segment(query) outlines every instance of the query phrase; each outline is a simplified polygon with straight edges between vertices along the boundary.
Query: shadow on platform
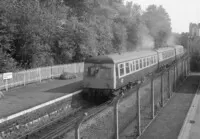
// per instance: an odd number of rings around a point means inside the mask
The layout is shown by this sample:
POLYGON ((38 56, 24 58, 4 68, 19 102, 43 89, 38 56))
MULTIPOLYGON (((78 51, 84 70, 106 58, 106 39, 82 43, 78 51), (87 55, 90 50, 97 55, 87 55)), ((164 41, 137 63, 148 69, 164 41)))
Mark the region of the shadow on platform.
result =
POLYGON ((47 90, 44 92, 51 93, 64 93, 69 94, 82 88, 83 86, 83 81, 78 81, 70 84, 55 88, 48 90, 47 90))

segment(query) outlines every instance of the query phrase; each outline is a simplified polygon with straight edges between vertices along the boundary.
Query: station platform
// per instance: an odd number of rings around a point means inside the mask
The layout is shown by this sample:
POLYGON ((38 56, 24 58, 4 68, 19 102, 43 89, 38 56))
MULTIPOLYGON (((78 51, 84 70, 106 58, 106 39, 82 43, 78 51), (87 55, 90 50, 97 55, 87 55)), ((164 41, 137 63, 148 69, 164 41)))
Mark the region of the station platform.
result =
MULTIPOLYGON (((173 96, 165 106, 165 107, 161 109, 161 110, 156 117, 147 128, 143 132, 141 136, 136 139, 176 139, 179 137, 179 133, 181 133, 182 127, 187 116, 188 110, 189 110, 198 87, 198 84, 200 80, 200 76, 192 75, 188 77, 186 81, 184 81, 180 88, 179 88, 177 92, 175 92, 173 96)), ((133 132, 133 128, 134 126, 130 124, 121 134, 124 136, 128 136, 125 138, 128 138, 131 134, 133 132)), ((199 119, 199 124, 197 125, 200 125, 200 121, 199 119)), ((179 138, 182 139, 184 138, 179 138)))
POLYGON ((60 80, 58 79, 48 80, 36 83, 29 84, 25 86, 14 88, 7 91, 3 93, 4 97, 0 99, 0 119, 4 118, 8 116, 19 112, 33 107, 35 106, 46 102, 57 98, 71 93, 78 90, 82 88, 82 77, 81 75, 77 77, 78 78, 67 80, 60 80))
MULTIPOLYGON (((178 137, 178 139, 200 139, 200 85, 196 93, 189 110, 186 117, 183 125, 181 129, 180 133, 178 137)), ((193 75, 200 76, 200 74, 194 73, 193 74, 193 75)))
POLYGON ((200 78, 200 76, 190 76, 182 85, 179 90, 175 93, 175 96, 171 98, 171 99, 165 107, 160 111, 158 115, 155 119, 139 138, 140 139, 177 139, 181 130, 183 124, 186 116, 190 107, 196 92, 200 78))

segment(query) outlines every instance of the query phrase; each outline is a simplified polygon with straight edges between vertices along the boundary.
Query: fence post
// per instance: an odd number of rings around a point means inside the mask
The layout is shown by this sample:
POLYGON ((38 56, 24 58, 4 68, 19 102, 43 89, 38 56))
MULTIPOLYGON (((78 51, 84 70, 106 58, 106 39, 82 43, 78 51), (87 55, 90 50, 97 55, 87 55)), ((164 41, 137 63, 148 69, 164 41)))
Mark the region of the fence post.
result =
POLYGON ((26 69, 24 72, 24 87, 26 84, 26 69))
POLYGON ((80 131, 80 126, 82 123, 84 119, 87 115, 87 113, 84 113, 81 117, 77 122, 75 128, 75 139, 80 139, 80 132, 79 129, 80 131))
POLYGON ((183 76, 185 76, 185 60, 183 58, 183 76))
POLYGON ((187 66, 186 59, 184 63, 185 68, 185 72, 184 75, 185 73, 185 78, 187 78, 187 66))
POLYGON ((182 61, 182 77, 184 80, 184 69, 185 71, 184 66, 184 58, 182 61))
POLYGON ((161 107, 165 106, 164 105, 164 82, 163 77, 164 73, 162 73, 161 76, 161 107))
POLYGON ((183 63, 184 65, 183 61, 185 60, 182 60, 182 64, 181 69, 182 67, 181 73, 182 71, 181 75, 183 79, 184 67, 183 63))
POLYGON ((188 59, 188 75, 190 75, 190 56, 188 59))
POLYGON ((172 97, 171 96, 171 92, 170 79, 170 69, 168 69, 168 98, 172 97))
POLYGON ((8 79, 5 79, 5 83, 6 91, 8 91, 8 79))
POLYGON ((51 76, 51 79, 53 79, 53 68, 54 67, 50 66, 51 70, 51 74, 50 72, 51 76))
POLYGON ((77 63, 74 64, 75 68, 75 75, 77 72, 77 63))
POLYGON ((186 60, 185 63, 186 61, 185 67, 186 65, 186 77, 189 75, 187 74, 188 70, 187 59, 186 60))
POLYGON ((114 123, 115 133, 114 137, 115 139, 119 139, 119 126, 118 111, 118 104, 120 100, 123 96, 123 92, 121 93, 120 94, 116 99, 114 105, 114 123))
POLYGON ((152 117, 151 115, 152 119, 154 119, 155 110, 154 103, 154 79, 155 78, 151 77, 151 113, 152 117))
POLYGON ((138 137, 139 136, 141 135, 141 120, 140 107, 140 94, 139 93, 140 85, 138 85, 137 88, 137 125, 138 131, 137 129, 138 133, 138 137))
POLYGON ((29 84, 30 78, 30 72, 31 70, 26 71, 28 72, 27 84, 28 82, 29 84))
POLYGON ((84 72, 84 66, 85 66, 83 62, 82 65, 82 71, 80 72, 84 72))
POLYGON ((185 60, 183 58, 183 67, 182 65, 183 70, 182 73, 183 71, 182 75, 184 80, 185 74, 185 60))
POLYGON ((176 90, 176 65, 174 65, 174 93, 176 90))
POLYGON ((185 60, 185 75, 187 79, 187 60, 185 60))
POLYGON ((42 81, 41 74, 41 68, 38 68, 39 78, 40 83, 42 81))

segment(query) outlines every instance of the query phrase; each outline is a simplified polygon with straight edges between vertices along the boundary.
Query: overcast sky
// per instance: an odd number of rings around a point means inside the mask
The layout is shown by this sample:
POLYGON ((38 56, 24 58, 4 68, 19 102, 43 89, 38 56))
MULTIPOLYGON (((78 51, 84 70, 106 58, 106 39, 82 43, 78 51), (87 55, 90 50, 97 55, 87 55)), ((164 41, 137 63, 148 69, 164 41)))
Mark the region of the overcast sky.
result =
POLYGON ((153 4, 158 5, 162 5, 165 9, 169 15, 171 19, 172 25, 172 31, 175 32, 181 33, 182 32, 188 32, 189 30, 189 23, 191 22, 196 23, 200 23, 200 0, 124 0, 127 1, 133 1, 133 3, 136 3, 142 6, 143 11, 149 5, 153 4))

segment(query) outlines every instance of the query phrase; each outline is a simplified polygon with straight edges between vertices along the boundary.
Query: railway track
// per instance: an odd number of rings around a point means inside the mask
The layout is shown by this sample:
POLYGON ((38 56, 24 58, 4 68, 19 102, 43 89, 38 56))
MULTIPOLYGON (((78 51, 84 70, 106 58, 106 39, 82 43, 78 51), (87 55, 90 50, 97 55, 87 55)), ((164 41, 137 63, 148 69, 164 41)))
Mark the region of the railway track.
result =
MULTIPOLYGON (((60 135, 74 128, 74 126, 76 123, 81 117, 84 111, 85 112, 89 113, 85 120, 87 120, 96 115, 108 107, 108 105, 113 101, 111 100, 108 101, 98 106, 91 107, 91 106, 85 108, 81 108, 81 107, 76 111, 67 116, 67 113, 66 115, 62 115, 59 117, 38 128, 34 129, 26 134, 15 139, 48 139, 55 138, 60 135)), ((148 81, 148 77, 145 84, 144 82, 142 86, 146 84, 148 81)))
POLYGON ((77 121, 81 118, 83 113, 86 112, 87 112, 88 115, 87 116, 85 119, 86 120, 88 120, 94 116, 101 112, 106 108, 108 107, 108 105, 112 103, 112 100, 110 100, 98 106, 92 106, 94 107, 80 109, 75 113, 74 113, 69 116, 63 116, 62 118, 55 120, 48 124, 33 131, 31 132, 33 133, 28 133, 28 134, 18 138, 17 139, 53 139, 61 135, 66 132, 70 131, 70 130, 74 129, 75 126, 77 121))
POLYGON ((70 113, 74 113, 80 109, 82 105, 74 109, 71 108, 71 104, 68 104, 68 98, 80 94, 81 90, 79 90, 75 92, 55 99, 36 106, 32 108, 28 109, 12 115, 5 118, 0 119, 0 134, 2 134, 2 137, 7 139, 8 138, 12 138, 16 139, 19 138, 19 139, 32 133, 32 130, 36 131, 36 130, 41 129, 48 125, 53 124, 51 123, 60 119, 64 116, 70 115, 70 113), (36 127, 37 129, 35 130, 36 127))
MULTIPOLYGON (((112 105, 115 99, 114 98, 110 100, 109 100, 104 103, 101 104, 97 106, 89 107, 82 109, 81 110, 70 117, 65 117, 56 122, 54 121, 52 121, 52 125, 46 126, 45 129, 39 130, 27 138, 25 139, 54 139, 64 134, 65 133, 70 131, 74 129, 76 124, 78 120, 82 117, 83 113, 87 112, 87 115, 84 121, 86 121, 90 119, 99 113, 100 113, 107 108, 112 105)), ((129 96, 129 91, 128 89, 123 98, 124 99, 129 96)), ((147 80, 142 86, 146 84, 149 81, 147 80)), ((134 91, 137 88, 133 88, 134 91)), ((23 138, 19 138, 17 139, 21 139, 23 138)), ((131 88, 130 90, 132 90, 131 88)))

